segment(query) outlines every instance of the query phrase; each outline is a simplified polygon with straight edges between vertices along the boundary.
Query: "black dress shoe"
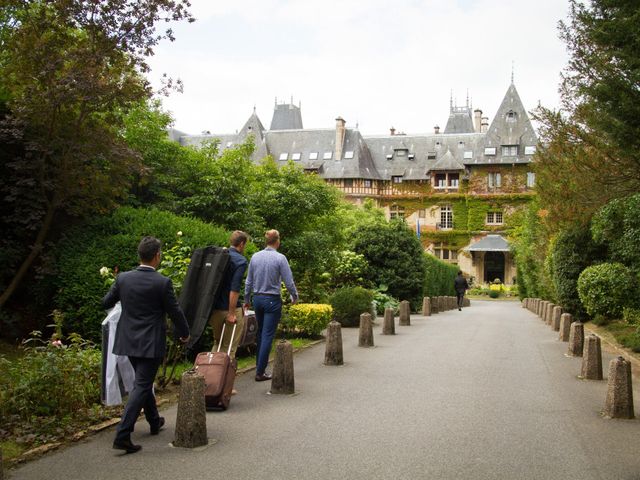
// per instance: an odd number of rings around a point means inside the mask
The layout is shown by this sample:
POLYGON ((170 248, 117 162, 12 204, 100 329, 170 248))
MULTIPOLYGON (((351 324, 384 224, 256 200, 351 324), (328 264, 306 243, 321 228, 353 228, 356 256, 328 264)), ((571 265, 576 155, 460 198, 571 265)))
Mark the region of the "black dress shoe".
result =
POLYGON ((163 427, 165 423, 165 421, 164 417, 159 417, 159 419, 158 423, 154 428, 153 425, 150 429, 150 434, 153 435, 158 435, 160 431, 163 427))
POLYGON ((121 441, 115 440, 113 443, 113 449, 122 450, 126 451, 127 454, 133 453, 137 452, 142 449, 142 446, 133 444, 130 440, 121 441))
POLYGON ((264 374, 256 375, 255 380, 255 381, 259 382, 271 380, 272 379, 272 375, 266 373, 262 373, 264 374))

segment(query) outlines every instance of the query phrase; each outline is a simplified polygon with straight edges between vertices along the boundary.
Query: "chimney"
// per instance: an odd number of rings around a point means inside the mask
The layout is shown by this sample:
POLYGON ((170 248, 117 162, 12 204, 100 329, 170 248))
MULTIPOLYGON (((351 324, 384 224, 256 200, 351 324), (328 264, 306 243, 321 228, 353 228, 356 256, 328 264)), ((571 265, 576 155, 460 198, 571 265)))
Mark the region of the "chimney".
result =
POLYGON ((336 131, 335 154, 335 160, 338 161, 342 159, 342 154, 345 137, 346 131, 345 124, 346 126, 346 121, 341 117, 336 117, 336 131))
POLYGON ((488 117, 481 117, 481 133, 486 133, 488 130, 489 126, 488 117))
POLYGON ((434 132, 435 134, 439 134, 440 132, 440 128, 437 124, 435 127, 434 125, 434 132))
POLYGON ((482 130, 482 110, 478 109, 474 109, 474 129, 476 133, 480 133, 482 130))
POLYGON ((396 135, 395 134, 396 129, 392 126, 390 129, 390 135, 392 136, 396 135))

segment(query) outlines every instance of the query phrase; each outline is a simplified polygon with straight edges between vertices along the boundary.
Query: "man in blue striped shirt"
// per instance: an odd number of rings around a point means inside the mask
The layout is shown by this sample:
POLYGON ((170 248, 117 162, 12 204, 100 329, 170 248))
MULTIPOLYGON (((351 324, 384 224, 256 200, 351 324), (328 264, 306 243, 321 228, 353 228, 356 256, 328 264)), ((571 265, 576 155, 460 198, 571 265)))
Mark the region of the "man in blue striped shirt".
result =
POLYGON ((262 381, 271 380, 271 375, 266 373, 266 369, 273 340, 282 312, 281 283, 284 282, 294 304, 298 301, 298 294, 287 258, 276 250, 280 247, 280 238, 278 230, 270 230, 265 233, 266 248, 252 256, 245 285, 245 308, 249 308, 252 301, 258 325, 257 342, 256 381, 262 381))

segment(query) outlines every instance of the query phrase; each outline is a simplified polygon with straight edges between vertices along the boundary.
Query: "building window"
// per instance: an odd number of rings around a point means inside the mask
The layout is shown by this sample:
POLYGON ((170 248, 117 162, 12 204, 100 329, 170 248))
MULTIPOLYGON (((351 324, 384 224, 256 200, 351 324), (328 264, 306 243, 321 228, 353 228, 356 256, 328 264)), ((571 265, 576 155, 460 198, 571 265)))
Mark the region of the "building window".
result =
POLYGON ((352 188, 353 186, 353 179, 344 179, 343 182, 343 186, 346 188, 352 188))
POLYGON ((502 147, 502 156, 517 156, 518 152, 518 146, 516 145, 505 145, 503 146, 502 147))
POLYGON ((288 158, 288 153, 281 153, 279 157, 279 160, 282 161, 286 161, 288 158))
POLYGON ((372 184, 371 180, 365 180, 363 181, 364 185, 364 188, 371 188, 372 184))
POLYGON ((506 113, 506 121, 510 123, 513 123, 517 121, 517 113, 512 110, 511 110, 506 113))
POLYGON ((488 224, 495 225, 499 225, 503 224, 503 213, 498 211, 496 212, 487 212, 487 216, 486 223, 488 224))
POLYGON ((301 153, 293 153, 292 156, 292 160, 297 161, 299 161, 301 158, 301 153))
POLYGON ((449 186, 453 188, 458 188, 459 184, 459 174, 455 173, 457 174, 449 174, 449 186))
POLYGON ((354 156, 354 152, 352 151, 346 151, 344 157, 346 159, 352 159, 354 156))
POLYGON ((527 181, 526 186, 529 188, 533 188, 535 185, 535 173, 533 172, 527 172, 527 181))
POLYGON ((406 150, 395 150, 395 155, 399 157, 405 156, 407 152, 406 150))
POLYGON ((447 205, 448 206, 440 206, 440 229, 453 229, 453 216, 452 207, 447 205))
POLYGON ((318 152, 311 152, 309 155, 309 160, 317 160, 318 158, 318 152))
POLYGON ((472 159, 473 157, 473 151, 465 151, 464 154, 464 159, 472 159))
POLYGON ((490 172, 488 175, 488 187, 491 188, 497 188, 501 187, 501 174, 498 172, 490 172))
POLYGON ((402 182, 402 176, 392 176, 392 183, 397 184, 403 183, 402 182))
POLYGON ((424 209, 420 209, 419 211, 418 209, 418 214, 419 218, 423 219, 426 218, 426 210, 424 209))
POLYGON ((405 212, 404 207, 397 205, 392 205, 390 208, 390 217, 391 219, 398 218, 404 218, 405 212))
POLYGON ((536 151, 536 146, 525 146, 524 154, 527 155, 534 155, 536 151))
POLYGON ((495 156, 496 154, 496 147, 486 147, 484 150, 484 155, 489 156, 495 156))
POLYGON ((433 160, 431 159, 436 159, 436 152, 428 152, 427 157, 427 159, 433 160))
POLYGON ((446 174, 436 174, 435 179, 435 184, 436 188, 446 188, 447 184, 446 183, 446 174))
POLYGON ((332 158, 332 152, 330 151, 328 152, 324 152, 323 157, 323 159, 328 160, 332 158))
POLYGON ((434 249, 434 256, 446 262, 451 263, 457 263, 457 251, 447 248, 443 248, 440 243, 439 246, 434 249))
POLYGON ((415 158, 415 154, 409 154, 408 157, 409 160, 414 160, 415 158))

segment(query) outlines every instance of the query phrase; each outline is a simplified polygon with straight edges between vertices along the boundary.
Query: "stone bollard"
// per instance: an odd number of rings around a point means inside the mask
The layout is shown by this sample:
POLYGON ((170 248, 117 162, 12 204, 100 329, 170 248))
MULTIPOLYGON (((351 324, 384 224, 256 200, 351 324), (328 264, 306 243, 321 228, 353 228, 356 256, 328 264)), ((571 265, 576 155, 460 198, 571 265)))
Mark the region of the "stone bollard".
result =
POLYGON ((410 303, 404 299, 400 303, 399 326, 410 326, 410 303))
POLYGON ((423 299, 423 303, 422 312, 423 316, 430 316, 431 314, 431 302, 429 297, 424 297, 423 299))
POLYGON ((547 305, 544 319, 547 325, 551 326, 552 324, 553 310, 555 308, 555 304, 549 302, 547 305))
POLYGON ((384 335, 395 335, 395 316, 393 308, 385 308, 384 319, 382 333, 384 335))
POLYGON ((573 322, 570 327, 568 354, 570 356, 582 356, 583 352, 584 336, 584 325, 580 322, 573 322))
POLYGON ((188 370, 182 375, 180 389, 173 446, 185 448, 194 448, 203 446, 208 444, 206 424, 205 389, 205 381, 203 376, 194 370, 188 370))
POLYGON ((609 418, 623 418, 630 419, 634 418, 634 411, 632 390, 631 363, 620 356, 610 362, 608 378, 608 385, 604 411, 603 414, 609 418))
POLYGON ((538 304, 536 311, 536 314, 542 318, 542 314, 543 308, 545 301, 543 300, 541 300, 538 304))
POLYGON ((560 321, 562 313, 562 307, 560 306, 555 306, 552 311, 552 322, 551 320, 552 327, 554 331, 559 331, 560 329, 560 321))
POLYGON ((549 302, 544 300, 541 302, 539 315, 542 320, 544 321, 544 314, 546 310, 546 307, 549 302))
POLYGON ((291 394, 295 393, 294 369, 293 356, 293 348, 291 342, 284 340, 280 340, 277 345, 276 348, 270 392, 273 394, 291 394))
POLYGON ((431 314, 437 314, 438 312, 437 297, 432 297, 430 298, 431 310, 431 314))
POLYGON ((367 313, 360 314, 359 344, 359 347, 373 347, 374 345, 371 314, 367 313))
POLYGON ((343 351, 341 329, 341 324, 335 321, 331 321, 328 326, 327 331, 325 355, 324 365, 343 365, 343 351))
POLYGON ((570 329, 573 318, 571 314, 567 313, 562 313, 560 321, 559 336, 559 340, 565 342, 569 341, 570 329))
POLYGON ((589 380, 603 380, 602 369, 601 341, 600 337, 594 334, 590 334, 585 339, 584 343, 582 364, 580 377, 589 380))

